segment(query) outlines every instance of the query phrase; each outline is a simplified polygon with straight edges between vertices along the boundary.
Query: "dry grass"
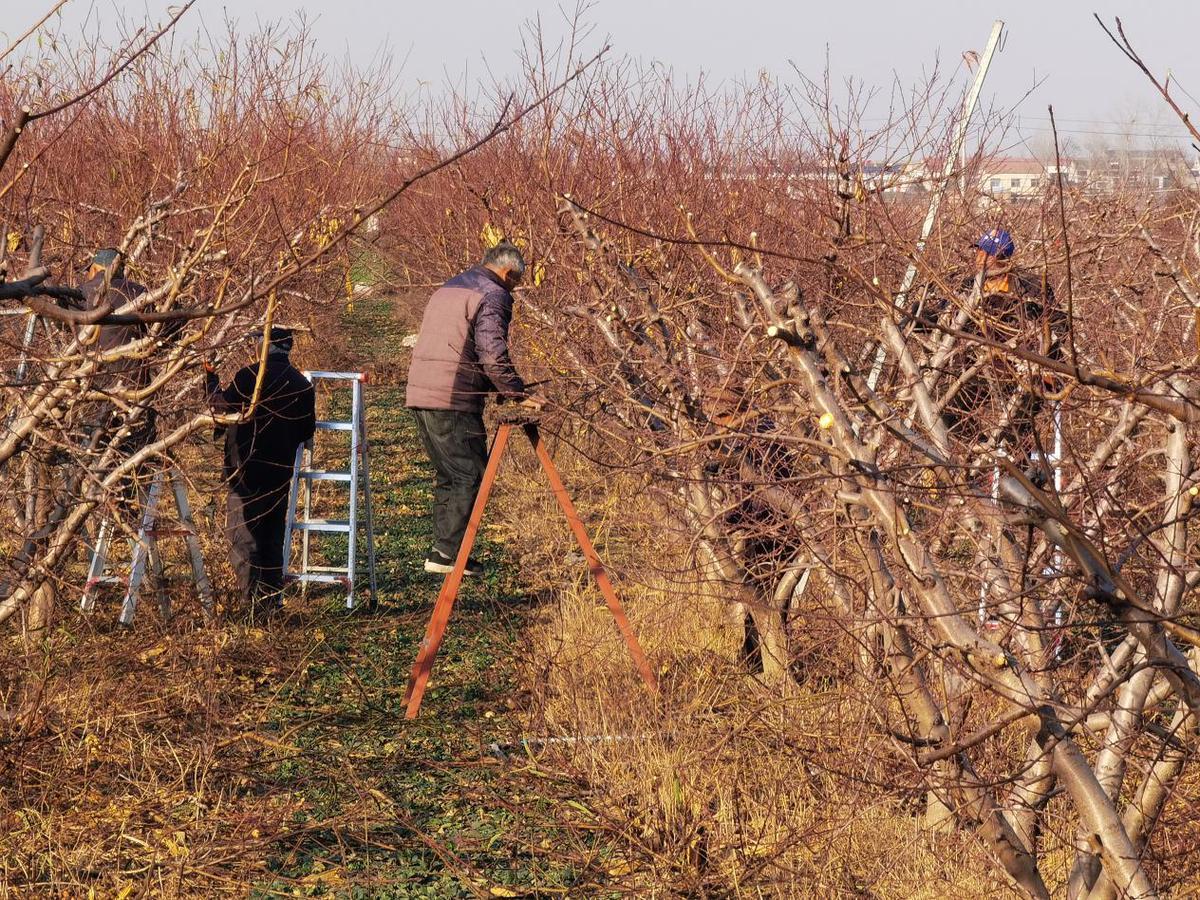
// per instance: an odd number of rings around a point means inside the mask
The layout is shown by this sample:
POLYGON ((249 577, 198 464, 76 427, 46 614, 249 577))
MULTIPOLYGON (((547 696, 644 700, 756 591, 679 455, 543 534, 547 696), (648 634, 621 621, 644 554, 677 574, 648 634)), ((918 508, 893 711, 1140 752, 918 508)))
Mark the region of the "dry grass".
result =
POLYGON ((526 456, 500 483, 504 524, 494 530, 521 554, 523 573, 543 585, 546 600, 527 638, 524 678, 532 691, 530 734, 568 739, 534 747, 542 764, 586 783, 592 814, 577 825, 618 837, 626 857, 612 868, 623 892, 640 896, 775 896, 974 897, 1011 891, 969 835, 920 828, 915 792, 889 791, 881 785, 906 779, 893 771, 893 745, 880 739, 854 690, 833 676, 849 668, 827 635, 808 641, 807 679, 790 692, 764 685, 737 661, 740 636, 715 588, 680 574, 688 570, 686 550, 674 541, 657 505, 630 481, 603 473, 561 444, 555 454, 600 551, 618 575, 617 586, 637 634, 659 670, 663 691, 656 699, 644 692, 603 601, 572 554, 571 538, 526 456))
POLYGON ((267 683, 281 686, 304 676, 304 661, 316 642, 311 637, 292 646, 261 628, 158 628, 144 615, 137 630, 127 634, 96 632, 73 636, 58 631, 39 651, 45 658, 23 660, 45 672, 36 721, 21 722, 3 765, 10 788, 0 795, 4 836, 0 884, 69 891, 83 884, 114 893, 136 884, 139 890, 173 896, 211 872, 210 889, 228 888, 265 873, 265 844, 281 835, 303 805, 302 799, 272 788, 265 774, 276 760, 294 751, 285 735, 263 734, 263 721, 269 711, 261 688, 267 683))

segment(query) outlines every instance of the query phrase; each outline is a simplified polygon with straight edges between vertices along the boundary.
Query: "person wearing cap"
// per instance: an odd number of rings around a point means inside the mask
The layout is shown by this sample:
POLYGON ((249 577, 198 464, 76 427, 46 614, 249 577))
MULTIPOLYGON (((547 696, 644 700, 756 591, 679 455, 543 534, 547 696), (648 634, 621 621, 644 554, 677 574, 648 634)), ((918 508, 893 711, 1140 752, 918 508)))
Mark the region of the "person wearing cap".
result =
MULTIPOLYGON (((1039 275, 1015 266, 1015 240, 1006 229, 992 229, 982 235, 972 246, 974 253, 974 270, 959 281, 958 292, 965 297, 971 295, 978 281, 983 312, 993 323, 1007 328, 1010 336, 1028 322, 1040 322, 1046 317, 1058 318, 1054 305, 1054 293, 1050 284, 1039 275)), ((935 328, 937 319, 951 307, 946 300, 935 296, 931 301, 916 301, 904 324, 914 323, 916 331, 927 332, 935 328)), ((1057 351, 1054 343, 1050 342, 1039 348, 1048 356, 1057 351)))
MULTIPOLYGON (((90 310, 110 301, 117 308, 133 302, 147 290, 144 286, 125 277, 125 262, 119 251, 114 248, 101 248, 96 251, 78 289, 84 296, 83 309, 90 310)), ((145 324, 99 325, 97 338, 92 347, 101 352, 112 351, 144 336, 148 330, 145 324)), ((152 373, 143 361, 144 353, 128 359, 116 360, 105 367, 115 381, 128 380, 128 387, 141 388, 149 383, 152 373)), ((141 410, 140 421, 121 445, 126 452, 131 452, 152 441, 156 433, 156 410, 151 406, 144 404, 135 407, 141 410)))
MULTIPOLYGON (((960 279, 958 301, 953 304, 929 286, 900 324, 921 340, 935 340, 925 345, 931 355, 936 353, 938 322, 951 325, 957 312, 964 309, 972 312, 960 326, 961 330, 1059 361, 1063 358, 1062 346, 1067 333, 1067 318, 1055 304, 1054 289, 1043 275, 1016 266, 1016 242, 1006 229, 994 227, 973 243, 974 261, 973 273, 960 279)), ((950 431, 966 441, 985 437, 994 423, 979 412, 989 407, 1007 406, 1009 425, 1000 435, 1009 452, 1019 457, 1032 450, 1032 421, 1043 406, 1042 396, 1057 391, 1056 379, 1047 372, 1038 375, 1036 367, 1002 353, 993 353, 969 341, 960 341, 941 369, 952 379, 963 379, 941 409, 950 431), (985 354, 989 365, 981 366, 985 354)))
POLYGON ((114 306, 119 306, 131 302, 146 291, 145 287, 125 277, 125 262, 120 252, 114 248, 101 248, 94 253, 90 264, 85 274, 85 281, 79 285, 79 291, 85 295, 85 309, 95 308, 102 299, 114 300, 114 306), (107 291, 101 291, 107 278, 108 285, 107 291))
POLYGON ((258 605, 270 610, 282 606, 283 562, 287 505, 296 449, 312 438, 316 426, 314 388, 307 378, 291 364, 292 331, 274 326, 270 329, 268 352, 257 402, 253 401, 260 374, 259 361, 241 368, 227 387, 221 388, 215 370, 206 362, 206 394, 214 413, 240 415, 244 419, 225 428, 224 476, 229 490, 227 501, 227 531, 241 599, 252 610, 258 605))
POLYGON ((1031 304, 1028 314, 1036 318, 1040 316, 1053 305, 1054 295, 1051 285, 1040 275, 1014 265, 1016 246, 1011 234, 1003 229, 993 229, 981 236, 975 245, 975 258, 976 272, 981 276, 980 292, 983 297, 1006 295, 1019 298, 1031 304))
POLYGON ((1062 358, 1062 341, 1066 328, 1065 314, 1056 306, 1053 289, 1046 275, 1018 267, 1015 263, 1016 245, 1010 233, 1002 229, 993 229, 980 237, 976 244, 976 270, 978 278, 982 317, 977 327, 985 336, 1004 342, 1014 341, 1024 349, 1057 360, 1062 358))
MULTIPOLYGON (((1016 266, 1016 243, 1009 231, 996 227, 982 234, 974 244, 974 273, 963 278, 959 286, 962 303, 973 307, 972 296, 978 284, 978 307, 963 326, 964 330, 1056 360, 1062 359, 1062 342, 1066 332, 1066 317, 1056 306, 1052 286, 1043 275, 1016 266)), ((993 352, 988 370, 966 379, 942 411, 952 432, 974 440, 986 433, 988 425, 977 413, 992 402, 1006 402, 1009 397, 1021 395, 1020 405, 1010 414, 1014 423, 1004 434, 1005 443, 1016 453, 1026 452, 1033 418, 1041 408, 1040 393, 1055 390, 1057 386, 1052 376, 1031 377, 1029 365, 993 352), (995 391, 996 386, 1006 389, 1002 395, 995 391)), ((950 313, 951 304, 935 297, 931 300, 918 300, 906 321, 916 334, 936 332, 938 319, 950 313)), ((949 360, 945 367, 952 372, 964 372, 978 361, 962 357, 957 364, 949 360)), ((977 354, 975 346, 961 345, 958 353, 977 354)))
MULTIPOLYGON (((513 313, 513 292, 523 277, 526 264, 518 247, 504 240, 486 252, 480 264, 452 278, 434 292, 426 306, 407 376, 406 405, 413 413, 424 448, 435 470, 433 517, 434 543, 423 565, 427 573, 448 573, 453 567, 486 466, 487 442, 482 412, 487 394, 521 403, 534 412, 542 407, 542 399, 531 395, 512 362, 509 349, 509 329, 513 313)), ((471 558, 465 574, 477 574, 480 565, 471 558)))

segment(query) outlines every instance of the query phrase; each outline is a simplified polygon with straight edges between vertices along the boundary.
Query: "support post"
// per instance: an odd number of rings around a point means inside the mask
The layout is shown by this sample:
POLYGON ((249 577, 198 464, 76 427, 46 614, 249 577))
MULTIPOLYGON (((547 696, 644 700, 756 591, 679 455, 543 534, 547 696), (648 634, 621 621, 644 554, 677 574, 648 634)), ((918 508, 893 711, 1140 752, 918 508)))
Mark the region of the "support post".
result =
MULTIPOLYGON (((1001 19, 993 23, 991 34, 979 64, 979 70, 964 102, 963 112, 956 126, 950 149, 946 157, 940 183, 934 191, 915 250, 914 256, 907 269, 899 290, 894 299, 895 308, 902 308, 906 305, 908 294, 915 280, 918 265, 917 260, 923 252, 937 216, 941 201, 950 182, 959 154, 963 147, 969 123, 983 86, 987 73, 1003 32, 1004 23, 1001 19)), ((868 386, 874 391, 887 353, 884 344, 880 343, 877 349, 873 365, 867 379, 868 386)))

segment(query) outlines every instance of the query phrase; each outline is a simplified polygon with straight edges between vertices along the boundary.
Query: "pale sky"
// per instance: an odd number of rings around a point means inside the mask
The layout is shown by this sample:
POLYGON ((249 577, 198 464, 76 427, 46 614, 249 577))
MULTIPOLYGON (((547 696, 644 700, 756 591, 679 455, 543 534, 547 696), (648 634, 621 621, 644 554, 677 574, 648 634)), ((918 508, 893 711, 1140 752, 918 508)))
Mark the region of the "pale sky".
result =
MULTIPOLYGON (((960 84, 967 78, 960 61, 964 50, 982 50, 995 17, 1005 20, 1008 34, 989 74, 982 105, 1018 110, 1021 134, 1035 141, 1048 127, 1046 105, 1053 103, 1061 131, 1082 143, 1111 132, 1182 137, 1183 133, 1142 75, 1110 43, 1091 16, 1093 10, 1109 21, 1119 14, 1134 45, 1159 75, 1171 70, 1180 103, 1200 117, 1200 102, 1189 100, 1184 91, 1200 99, 1200 0, 1089 0, 1007 0, 1003 3, 948 0, 856 0, 769 0, 690 0, 595 0, 584 12, 593 48, 610 40, 614 54, 661 62, 682 77, 706 73, 712 82, 757 78, 760 70, 794 81, 793 62, 808 76, 820 77, 828 54, 836 81, 848 76, 887 89, 895 74, 904 85, 919 81, 940 56, 944 72, 954 68, 960 84)), ((520 45, 522 21, 539 17, 550 36, 565 34, 568 2, 455 0, 415 3, 332 0, 199 0, 184 30, 217 26, 229 15, 250 31, 257 21, 286 19, 305 12, 323 49, 336 56, 368 57, 384 49, 403 62, 403 87, 438 91, 447 83, 513 73, 520 45)), ((104 21, 145 13, 159 18, 171 4, 162 0, 72 0, 64 16, 73 25, 90 15, 104 21)), ((0 0, 0 6, 19 13, 2 17, 8 30, 24 29, 42 3, 0 0)))

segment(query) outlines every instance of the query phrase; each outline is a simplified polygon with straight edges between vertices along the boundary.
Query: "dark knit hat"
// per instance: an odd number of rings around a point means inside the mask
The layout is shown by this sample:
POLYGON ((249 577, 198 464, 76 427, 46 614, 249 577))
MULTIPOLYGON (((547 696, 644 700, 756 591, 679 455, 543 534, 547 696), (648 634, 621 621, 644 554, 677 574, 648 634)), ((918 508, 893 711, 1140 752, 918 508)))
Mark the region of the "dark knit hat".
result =
MULTIPOLYGON (((291 329, 276 326, 272 326, 270 333, 270 351, 276 352, 290 353, 293 346, 293 333, 291 329)), ((255 340, 261 340, 263 336, 263 330, 259 329, 254 334, 255 340)))

